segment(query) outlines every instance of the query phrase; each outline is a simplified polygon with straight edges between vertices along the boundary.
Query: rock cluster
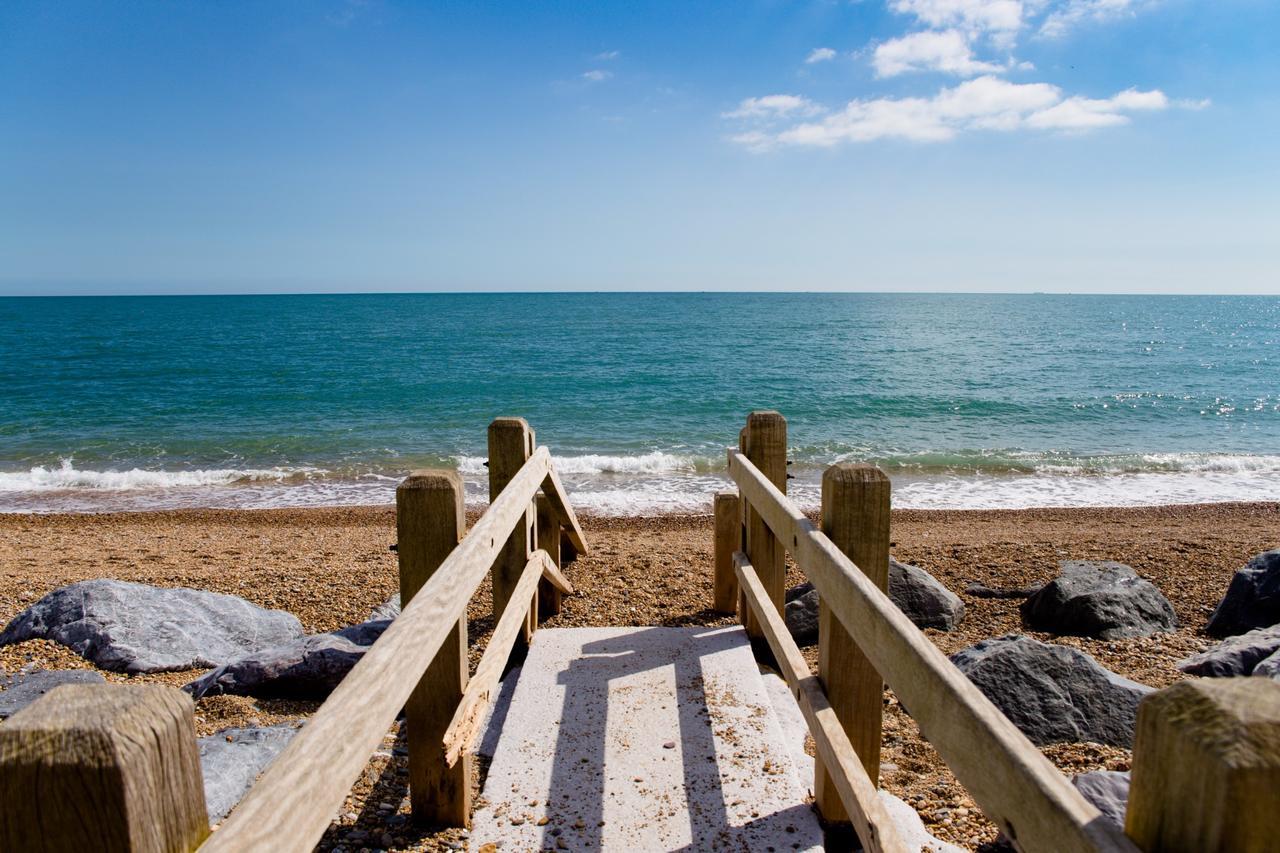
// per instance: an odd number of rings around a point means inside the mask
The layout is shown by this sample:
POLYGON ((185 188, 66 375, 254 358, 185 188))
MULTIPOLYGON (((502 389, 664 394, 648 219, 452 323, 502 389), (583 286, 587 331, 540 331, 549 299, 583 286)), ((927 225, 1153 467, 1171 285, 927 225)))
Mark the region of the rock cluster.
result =
POLYGON ((1206 631, 1214 637, 1225 637, 1280 624, 1280 548, 1255 555, 1246 565, 1235 573, 1223 598, 1211 616, 1206 631))
POLYGON ((1211 677, 1226 677, 1256 675, 1276 676, 1276 672, 1280 667, 1280 624, 1271 627, 1256 629, 1237 636, 1230 637, 1218 645, 1201 653, 1182 660, 1177 665, 1178 669, 1188 674, 1211 677))
POLYGON ((1152 583, 1139 577, 1131 567, 1117 562, 1063 561, 1059 576, 1028 598, 1020 607, 1024 623, 1030 629, 1062 635, 1082 636, 1108 640, 1148 636, 1156 632, 1171 631, 1177 627, 1177 620, 1171 604, 1152 583))
POLYGON ((304 632, 298 618, 286 612, 261 608, 235 596, 190 589, 169 589, 109 579, 99 579, 75 583, 51 592, 15 617, 0 635, 0 646, 35 639, 49 639, 63 644, 101 668, 111 671, 146 673, 218 666, 250 653, 301 637, 304 632))
POLYGON ((983 641, 952 656, 951 661, 1036 745, 1085 741, 1125 747, 1131 746, 1138 703, 1152 688, 1124 678, 1100 666, 1091 656, 1072 648, 1040 642, 1027 636, 1013 634, 983 641))

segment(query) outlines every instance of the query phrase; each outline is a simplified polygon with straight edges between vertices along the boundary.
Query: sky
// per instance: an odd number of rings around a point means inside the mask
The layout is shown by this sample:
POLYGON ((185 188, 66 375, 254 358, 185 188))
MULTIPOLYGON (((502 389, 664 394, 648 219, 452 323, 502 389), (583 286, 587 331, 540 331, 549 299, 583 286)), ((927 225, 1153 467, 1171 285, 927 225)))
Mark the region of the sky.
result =
POLYGON ((101 2, 0 3, 0 294, 471 290, 770 290, 1280 293, 1280 4, 1270 0, 820 0, 812 2, 391 2, 384 0, 101 2))

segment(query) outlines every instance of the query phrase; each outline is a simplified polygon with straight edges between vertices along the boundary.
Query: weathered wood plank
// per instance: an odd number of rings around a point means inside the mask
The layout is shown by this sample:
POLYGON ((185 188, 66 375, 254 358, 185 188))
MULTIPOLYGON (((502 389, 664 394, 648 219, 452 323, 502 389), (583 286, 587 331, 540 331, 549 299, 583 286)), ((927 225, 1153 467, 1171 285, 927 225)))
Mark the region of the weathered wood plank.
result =
MULTIPOLYGON (((545 494, 538 494, 536 498, 536 523, 534 548, 547 553, 558 574, 561 551, 561 533, 562 529, 559 518, 545 494)), ((563 590, 549 577, 544 577, 540 583, 538 593, 539 619, 545 619, 559 614, 561 610, 563 590)))
MULTIPOLYGON (((490 501, 494 501, 531 454, 533 441, 532 431, 524 419, 501 417, 491 422, 488 429, 488 465, 490 501)), ((533 548, 535 517, 534 504, 531 500, 522 524, 517 524, 492 569, 493 616, 495 624, 501 616, 533 548)), ((536 601, 531 605, 522 639, 527 643, 536 629, 537 606, 536 601)))
POLYGON ((543 490, 565 529, 565 533, 576 555, 589 553, 587 541, 575 513, 557 473, 552 466, 543 485, 543 490))
MULTIPOLYGON (((830 466, 822 478, 822 528, 825 535, 884 593, 888 590, 890 535, 890 483, 887 476, 875 466, 846 463, 830 466)), ((883 716, 884 682, 874 666, 866 659, 820 593, 818 672, 835 715, 843 725, 870 778, 878 787, 883 716)), ((835 822, 847 820, 841 799, 830 789, 830 779, 821 761, 815 763, 815 799, 825 820, 835 822)))
POLYGON ((1146 697, 1139 706, 1126 823, 1127 834, 1147 853, 1187 853, 1203 851, 1258 853, 1276 850, 1280 842, 1280 683, 1260 677, 1185 680, 1146 697))
POLYGON ((270 766, 252 790, 201 850, 211 853, 239 853, 249 850, 307 853, 313 849, 423 673, 463 614, 470 598, 493 563, 515 525, 521 523, 548 469, 549 453, 540 447, 407 606, 270 766))
MULTIPOLYGON (((415 823, 468 827, 471 810, 471 757, 452 764, 442 761, 438 745, 467 686, 468 673, 467 640, 467 619, 465 613, 449 634, 405 705, 411 807, 415 823)), ((455 470, 415 471, 397 487, 397 537, 402 607, 410 603, 462 539, 465 527, 463 482, 455 470)))
POLYGON ((437 750, 443 744, 444 760, 451 766, 467 756, 470 747, 484 722, 484 718, 522 625, 523 602, 531 599, 548 567, 554 568, 546 551, 537 550, 527 563, 515 588, 507 609, 495 627, 465 694, 457 706, 441 739, 437 743, 437 750))
MULTIPOLYGON (((749 414, 743 437, 746 457, 782 494, 786 493, 786 476, 787 427, 785 418, 777 411, 755 411, 749 414)), ((785 591, 785 549, 754 506, 747 504, 746 509, 745 536, 745 551, 750 558, 771 600, 780 611, 784 607, 785 591)), ((754 615, 748 610, 744 624, 749 636, 761 637, 761 630, 754 615)))
POLYGON ((732 613, 736 611, 739 592, 733 564, 733 554, 743 547, 741 512, 737 492, 724 491, 716 494, 714 498, 714 580, 713 609, 723 613, 732 613))
POLYGON ((1107 821, 992 703, 973 686, 905 615, 739 451, 729 450, 729 471, 740 491, 786 545, 868 659, 885 678, 930 741, 987 816, 1025 850, 1083 851, 1136 849, 1128 839, 1107 821))
POLYGON ((899 836, 895 825, 878 797, 876 786, 866 770, 820 683, 812 674, 802 655, 745 554, 738 552, 733 555, 735 571, 750 607, 760 618, 761 626, 787 683, 798 700, 814 739, 819 760, 831 769, 828 783, 833 793, 841 799, 844 812, 851 821, 864 849, 875 853, 908 850, 899 836))
POLYGON ((172 687, 153 685, 96 684, 59 686, 0 725, 0 850, 63 853, 106 850, 110 853, 188 853, 210 834, 194 725, 194 704, 188 695, 172 687))

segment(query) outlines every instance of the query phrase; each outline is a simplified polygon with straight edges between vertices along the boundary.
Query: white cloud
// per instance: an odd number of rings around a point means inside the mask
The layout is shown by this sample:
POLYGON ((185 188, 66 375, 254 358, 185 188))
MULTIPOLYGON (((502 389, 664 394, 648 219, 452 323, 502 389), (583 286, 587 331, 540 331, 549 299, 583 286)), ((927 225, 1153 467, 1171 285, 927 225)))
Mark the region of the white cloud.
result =
POLYGON ((610 71, 599 69, 594 69, 583 73, 582 78, 590 82, 601 82, 608 79, 613 76, 610 71))
POLYGON ((1014 33, 1022 27, 1024 7, 1022 0, 890 0, 889 7, 896 12, 915 16, 921 23, 934 28, 958 27, 974 33, 1014 33))
POLYGON ((609 50, 596 54, 593 58, 597 61, 610 61, 616 59, 620 56, 620 51, 616 50, 609 50))
POLYGON ((804 60, 805 64, 813 64, 833 60, 836 55, 836 50, 826 47, 820 47, 812 50, 804 60))
POLYGON ((1039 29, 1040 35, 1051 38, 1061 37, 1071 29, 1085 22, 1103 22, 1136 14, 1138 7, 1151 4, 1142 0, 1068 0, 1045 17, 1039 29))
POLYGON ((939 71, 963 76, 1002 71, 1003 67, 992 63, 975 60, 967 37, 960 30, 928 31, 914 33, 882 43, 875 48, 872 62, 878 77, 889 77, 912 71, 939 71))
POLYGON ((820 106, 805 98, 795 95, 780 94, 744 99, 734 111, 722 113, 722 117, 732 119, 774 120, 792 116, 803 117, 816 115, 824 110, 820 106))
MULTIPOLYGON (((734 136, 732 140, 756 152, 779 146, 831 147, 843 143, 893 139, 927 142, 946 141, 965 131, 986 130, 1007 132, 1026 129, 1079 132, 1129 122, 1129 112, 1163 110, 1171 103, 1161 91, 1126 90, 1106 99, 1090 99, 1077 96, 1065 97, 1058 87, 1045 83, 1014 83, 988 74, 941 90, 931 97, 855 99, 841 110, 812 121, 804 121, 776 130, 754 129, 734 136)), ((739 109, 737 117, 751 117, 757 114, 739 109)))

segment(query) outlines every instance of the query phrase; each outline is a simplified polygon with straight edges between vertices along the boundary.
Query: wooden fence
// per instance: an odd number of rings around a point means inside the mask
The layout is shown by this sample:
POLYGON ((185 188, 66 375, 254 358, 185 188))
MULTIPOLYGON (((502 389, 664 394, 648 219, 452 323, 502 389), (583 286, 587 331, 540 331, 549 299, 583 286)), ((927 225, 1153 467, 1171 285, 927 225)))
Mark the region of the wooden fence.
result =
POLYGON ((535 448, 534 433, 522 419, 500 418, 489 426, 490 507, 464 537, 463 486, 455 471, 413 473, 396 491, 402 611, 301 729, 216 832, 210 835, 194 735, 193 703, 184 693, 163 686, 81 685, 59 687, 0 725, 0 851, 133 851, 225 853, 229 851, 311 851, 322 836, 402 708, 406 711, 411 803, 416 822, 463 826, 469 821, 471 784, 468 752, 515 642, 535 630, 538 610, 554 612, 572 587, 560 572, 561 536, 580 554, 588 547, 546 447, 535 448), (471 596, 492 570, 495 627, 474 675, 468 680, 466 613, 471 596))
POLYGON ((786 496, 786 421, 777 411, 752 412, 736 449, 728 452, 729 474, 739 489, 715 496, 715 603, 718 610, 738 612, 752 635, 764 637, 801 707, 817 746, 815 797, 827 820, 849 820, 868 851, 905 850, 876 793, 885 681, 981 809, 1017 847, 1026 851, 1262 851, 1280 849, 1280 684, 1264 678, 1206 679, 1183 682, 1147 697, 1139 706, 1130 796, 1124 832, 1106 819, 887 597, 891 489, 887 477, 873 465, 837 464, 824 471, 820 527, 812 523, 786 496), (782 620, 787 551, 820 593, 819 674, 813 675, 782 620))

